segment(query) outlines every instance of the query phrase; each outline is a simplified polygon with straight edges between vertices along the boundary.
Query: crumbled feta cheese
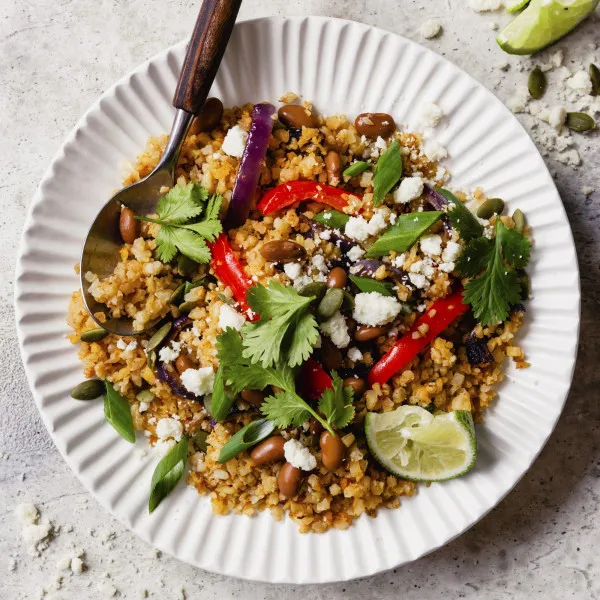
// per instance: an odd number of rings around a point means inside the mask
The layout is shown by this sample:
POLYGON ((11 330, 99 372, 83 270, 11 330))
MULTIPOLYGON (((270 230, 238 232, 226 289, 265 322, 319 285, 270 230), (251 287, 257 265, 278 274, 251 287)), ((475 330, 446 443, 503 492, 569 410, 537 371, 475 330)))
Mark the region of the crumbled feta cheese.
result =
POLYGON ((246 320, 245 316, 227 304, 223 304, 220 308, 219 317, 219 325, 223 331, 227 328, 232 328, 238 331, 240 331, 246 320))
POLYGON ((40 520, 40 515, 39 511, 35 505, 28 503, 16 505, 15 514, 22 526, 22 535, 28 547, 28 551, 31 556, 39 556, 43 551, 47 549, 54 530, 52 523, 46 519, 40 520))
POLYGON ((429 281, 424 275, 416 273, 409 273, 409 278, 411 282, 415 287, 419 289, 423 289, 429 285, 429 281))
POLYGON ((305 286, 312 282, 313 280, 308 276, 304 274, 303 274, 298 276, 298 277, 294 279, 294 287, 296 290, 300 290, 305 286))
POLYGON ((434 140, 429 140, 424 143, 423 151, 425 155, 429 160, 434 161, 438 161, 443 159, 448 156, 448 152, 438 141, 434 140))
POLYGON ((356 294, 353 314, 353 318, 359 323, 372 326, 380 325, 391 322, 401 312, 401 305, 395 298, 382 295, 376 292, 369 292, 356 294))
POLYGON ((427 39, 431 39, 439 35, 442 28, 439 22, 433 19, 423 22, 419 28, 419 32, 423 37, 427 39))
POLYGON ((174 447, 176 443, 174 439, 160 440, 160 439, 153 445, 154 452, 161 458, 167 455, 170 450, 174 447))
POLYGON ((317 464, 316 458, 311 453, 309 449, 296 439, 291 439, 284 443, 284 452, 286 461, 296 468, 306 471, 310 471, 316 468, 317 464))
POLYGON ((560 131, 566 120, 567 112, 565 108, 561 106, 555 106, 548 110, 548 123, 558 131, 560 131))
POLYGON ((197 451, 189 457, 190 468, 196 472, 201 472, 205 470, 205 466, 204 461, 205 456, 203 452, 197 451))
POLYGON ((319 238, 326 241, 330 240, 332 232, 330 231, 332 230, 325 230, 319 233, 319 238))
POLYGON ((347 355, 348 359, 355 362, 359 361, 363 358, 363 354, 358 348, 354 347, 353 347, 348 350, 347 355))
POLYGON ((420 242, 420 248, 422 252, 426 255, 431 257, 440 256, 441 252, 442 240, 441 236, 437 234, 429 234, 421 237, 420 242))
POLYGON ((401 269, 403 268, 406 260, 406 253, 402 253, 393 258, 391 261, 392 266, 401 269))
POLYGON ((380 136, 379 135, 374 143, 375 147, 380 150, 385 150, 387 147, 387 142, 380 136))
POLYGON ((436 103, 432 102, 428 102, 421 106, 420 115, 420 123, 425 126, 433 128, 438 125, 443 116, 443 111, 436 103))
POLYGON ((527 107, 530 98, 529 93, 527 87, 520 87, 511 98, 507 101, 507 105, 510 110, 514 113, 519 113, 524 112, 527 107))
POLYGON ((284 272, 290 279, 294 280, 299 277, 301 270, 301 266, 297 263, 285 263, 284 266, 284 272))
POLYGON ((421 196, 424 189, 424 182, 422 178, 418 176, 406 177, 401 181, 400 185, 394 193, 394 201, 398 204, 405 204, 421 196))
POLYGON ((328 336, 336 347, 340 348, 344 348, 348 346, 350 342, 350 338, 346 321, 343 315, 338 310, 330 319, 320 324, 320 328, 321 332, 328 336))
POLYGON ((215 375, 212 367, 204 367, 197 369, 187 369, 180 375, 181 381, 185 388, 192 393, 198 396, 209 394, 213 390, 215 375))
POLYGON ((588 71, 581 70, 576 73, 566 81, 568 87, 573 90, 577 93, 581 95, 587 95, 591 94, 592 90, 592 84, 588 71))
POLYGON ((581 190, 584 195, 587 196, 591 195, 595 190, 595 188, 589 186, 583 185, 585 186, 582 186, 581 190))
POLYGON ((443 262, 438 265, 438 269, 445 272, 450 273, 455 269, 455 263, 453 262, 443 262))
POLYGON ((127 343, 121 338, 119 338, 116 344, 117 348, 118 348, 124 351, 124 353, 128 353, 136 349, 139 343, 135 340, 130 341, 132 342, 127 343))
POLYGON ((365 250, 363 250, 360 246, 356 245, 355 245, 348 251, 347 255, 348 259, 352 262, 356 262, 358 260, 365 254, 365 250))
POLYGON ((222 150, 229 156, 240 158, 242 155, 244 150, 247 137, 247 132, 242 129, 239 125, 236 125, 228 130, 222 145, 222 150))
POLYGON ((551 66, 555 68, 561 67, 563 63, 564 58, 564 54, 563 50, 559 49, 550 56, 550 58, 551 66))
POLYGON ((561 153, 556 156, 557 160, 562 163, 569 166, 577 166, 581 164, 581 159, 579 154, 576 149, 572 149, 561 153))
POLYGON ((159 359, 163 362, 167 364, 177 359, 181 352, 181 342, 172 341, 170 346, 165 346, 159 350, 159 359))
POLYGON ((431 278, 434 274, 435 270, 432 262, 429 257, 425 257, 423 260, 417 261, 413 263, 410 267, 410 272, 413 273, 423 274, 426 277, 431 278))
POLYGON ((346 236, 357 241, 364 241, 370 236, 375 235, 387 227, 384 214, 382 211, 377 211, 368 222, 362 217, 350 217, 345 227, 345 232, 346 236))
POLYGON ((330 212, 325 212, 323 215, 323 219, 326 220, 330 220, 332 215, 332 213, 330 212))
POLYGON ((495 11, 500 9, 503 5, 503 0, 468 0, 468 3, 471 9, 477 12, 482 12, 495 11))
POLYGON ((146 402, 141 401, 139 404, 138 411, 141 413, 143 413, 147 411, 149 407, 149 404, 146 402))
POLYGON ((320 254, 315 254, 312 258, 311 262, 312 266, 322 273, 327 273, 329 269, 328 268, 324 256, 320 254))
POLYGON ((181 440, 183 433, 183 426, 178 420, 168 417, 166 418, 162 418, 157 422, 156 429, 156 434, 158 438, 162 440, 173 439, 177 442, 181 440))
POLYGON ((457 260, 462 253, 462 247, 459 243, 452 241, 448 241, 442 253, 442 260, 445 262, 453 262, 457 260))

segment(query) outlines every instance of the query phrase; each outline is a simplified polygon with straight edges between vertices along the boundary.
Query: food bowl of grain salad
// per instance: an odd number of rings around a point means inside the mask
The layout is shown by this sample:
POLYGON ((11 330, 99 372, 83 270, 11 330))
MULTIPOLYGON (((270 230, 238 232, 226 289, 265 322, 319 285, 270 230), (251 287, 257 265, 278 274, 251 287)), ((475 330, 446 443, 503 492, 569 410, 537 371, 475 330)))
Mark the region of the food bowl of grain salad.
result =
MULTIPOLYGON (((529 287, 526 270, 532 239, 522 211, 506 212, 504 202, 478 189, 467 195, 449 185, 449 173, 439 164, 444 148, 425 144, 421 133, 398 128, 391 115, 373 110, 352 116, 319 114, 309 101, 289 92, 278 105, 262 102, 226 108, 213 98, 193 124, 180 157, 174 187, 164 191, 153 215, 137 215, 123 205, 118 226, 123 241, 114 272, 103 278, 90 271, 80 273, 83 286, 102 309, 89 314, 80 290, 73 291, 67 319, 86 379, 71 392, 80 401, 103 397, 106 420, 129 442, 140 432, 161 458, 148 485, 148 511, 153 512, 182 479, 211 501, 214 514, 268 512, 278 521, 288 515, 303 533, 349 528, 357 518, 375 517, 382 508, 402 509, 402 498, 416 494, 418 483, 454 479, 477 467, 476 428, 493 402, 508 359, 519 369, 529 366, 514 337, 525 319, 529 287), (129 317, 139 334, 121 338, 101 327, 111 318, 129 317)), ((125 177, 124 186, 139 180, 154 169, 168 138, 152 137, 125 177)), ((443 114, 436 103, 422 105, 423 119, 434 128, 443 114)))

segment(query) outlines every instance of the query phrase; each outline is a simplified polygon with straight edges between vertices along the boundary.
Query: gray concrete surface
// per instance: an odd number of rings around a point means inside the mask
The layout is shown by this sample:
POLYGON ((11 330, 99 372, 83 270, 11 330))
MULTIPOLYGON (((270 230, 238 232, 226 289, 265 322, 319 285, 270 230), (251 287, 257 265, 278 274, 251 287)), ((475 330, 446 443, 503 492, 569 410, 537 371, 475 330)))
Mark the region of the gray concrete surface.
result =
MULTIPOLYGON (((137 598, 180 598, 269 600, 316 598, 433 600, 442 597, 492 600, 509 598, 600 599, 600 409, 599 228, 600 206, 600 140, 597 133, 576 139, 584 162, 578 169, 561 164, 552 151, 546 157, 566 206, 576 240, 582 274, 582 336, 574 384, 559 426, 531 470, 499 507, 459 539, 415 564, 371 578, 337 585, 292 587, 248 583, 203 572, 156 553, 112 519, 84 490, 58 454, 36 411, 18 355, 12 305, 13 270, 17 247, 28 204, 43 171, 78 117, 106 88, 137 64, 187 35, 199 4, 193 0, 0 0, 0 163, 5 165, 0 186, 0 402, 0 598, 8 600, 40 597, 91 600, 110 596, 137 598), (15 504, 34 501, 45 516, 63 529, 41 558, 29 557, 13 514, 15 504), (57 561, 73 545, 85 550, 86 572, 57 581, 57 561), (585 197, 581 190, 584 185, 598 190, 585 197)), ((491 23, 508 21, 507 13, 476 14, 461 0, 302 0, 292 3, 281 0, 246 0, 240 16, 315 14, 349 18, 385 28, 418 40, 455 62, 506 101, 525 80, 530 60, 509 57, 507 71, 500 68, 507 58, 495 44, 491 23), (418 26, 433 15, 444 25, 441 37, 422 41, 418 26)), ((600 40, 599 12, 559 46, 565 50, 567 67, 600 55, 588 45, 600 40)), ((519 116, 529 128, 535 120, 528 115, 519 116)))

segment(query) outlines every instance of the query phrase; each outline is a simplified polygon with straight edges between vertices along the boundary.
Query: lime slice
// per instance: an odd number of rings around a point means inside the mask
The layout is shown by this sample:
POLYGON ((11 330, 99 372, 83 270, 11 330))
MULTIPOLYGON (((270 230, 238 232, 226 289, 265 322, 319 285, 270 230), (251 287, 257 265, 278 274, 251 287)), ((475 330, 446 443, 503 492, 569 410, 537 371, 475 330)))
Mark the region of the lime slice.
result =
POLYGON ((508 0, 504 3, 506 8, 509 13, 514 13, 519 11, 529 4, 530 0, 508 0))
POLYGON ((412 406, 402 406, 394 411, 385 413, 367 413, 365 424, 366 439, 371 452, 383 467, 398 477, 415 481, 441 481, 455 478, 465 474, 473 467, 477 453, 477 448, 473 420, 470 412, 461 410, 433 415, 423 408, 412 406))
POLYGON ((497 41, 503 50, 511 54, 527 55, 538 51, 556 41, 568 33, 593 12, 600 0, 532 0, 527 8, 512 21, 497 37, 497 41))

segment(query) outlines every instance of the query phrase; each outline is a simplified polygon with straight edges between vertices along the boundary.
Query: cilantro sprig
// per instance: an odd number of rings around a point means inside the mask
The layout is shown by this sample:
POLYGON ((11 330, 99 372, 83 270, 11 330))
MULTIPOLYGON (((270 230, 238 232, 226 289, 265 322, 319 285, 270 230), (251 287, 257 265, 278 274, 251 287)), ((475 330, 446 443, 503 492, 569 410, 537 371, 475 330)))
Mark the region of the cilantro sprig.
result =
POLYGON ((468 242, 483 235, 484 229, 482 225, 468 208, 450 191, 442 188, 436 188, 436 191, 444 197, 448 202, 449 208, 447 213, 453 226, 459 233, 461 237, 464 241, 468 242))
POLYGON ((222 230, 222 225, 218 217, 222 201, 221 195, 210 195, 207 189, 197 184, 190 183, 184 186, 177 185, 170 189, 168 193, 160 198, 157 208, 158 219, 143 217, 135 217, 139 220, 155 223, 161 225, 157 238, 157 257, 163 262, 168 263, 174 258, 178 251, 195 261, 199 263, 209 263, 211 256, 206 242, 213 242, 222 230))
POLYGON ((319 411, 326 416, 328 423, 341 429, 347 426, 354 417, 355 411, 353 404, 353 389, 349 386, 343 386, 343 381, 337 373, 333 370, 332 375, 332 380, 333 388, 326 389, 320 399, 318 405, 319 411))
POLYGON ((315 296, 303 297, 293 287, 287 287, 270 280, 268 288, 258 285, 251 287, 247 294, 247 301, 254 312, 261 315, 259 321, 245 324, 242 331, 244 348, 243 356, 267 368, 280 361, 292 367, 302 364, 310 355, 319 335, 317 322, 313 314, 309 312, 309 307, 315 296))
POLYGON ((217 354, 223 373, 224 380, 229 388, 234 394, 238 394, 244 389, 255 389, 262 390, 270 385, 282 389, 266 399, 261 406, 261 412, 278 427, 285 428, 291 425, 298 426, 302 424, 312 416, 333 434, 334 432, 329 422, 318 414, 311 406, 296 393, 295 386, 295 369, 289 366, 286 362, 279 360, 272 365, 267 367, 244 356, 244 348, 242 340, 238 332, 231 328, 227 329, 217 337, 217 354))
POLYGON ((492 240, 483 236, 471 239, 457 263, 457 269, 462 276, 471 278, 465 286, 464 300, 471 305, 475 318, 484 325, 490 325, 506 320, 511 307, 520 302, 521 285, 517 271, 525 267, 529 260, 531 243, 527 237, 513 229, 507 229, 498 217, 495 228, 495 236, 492 240))

